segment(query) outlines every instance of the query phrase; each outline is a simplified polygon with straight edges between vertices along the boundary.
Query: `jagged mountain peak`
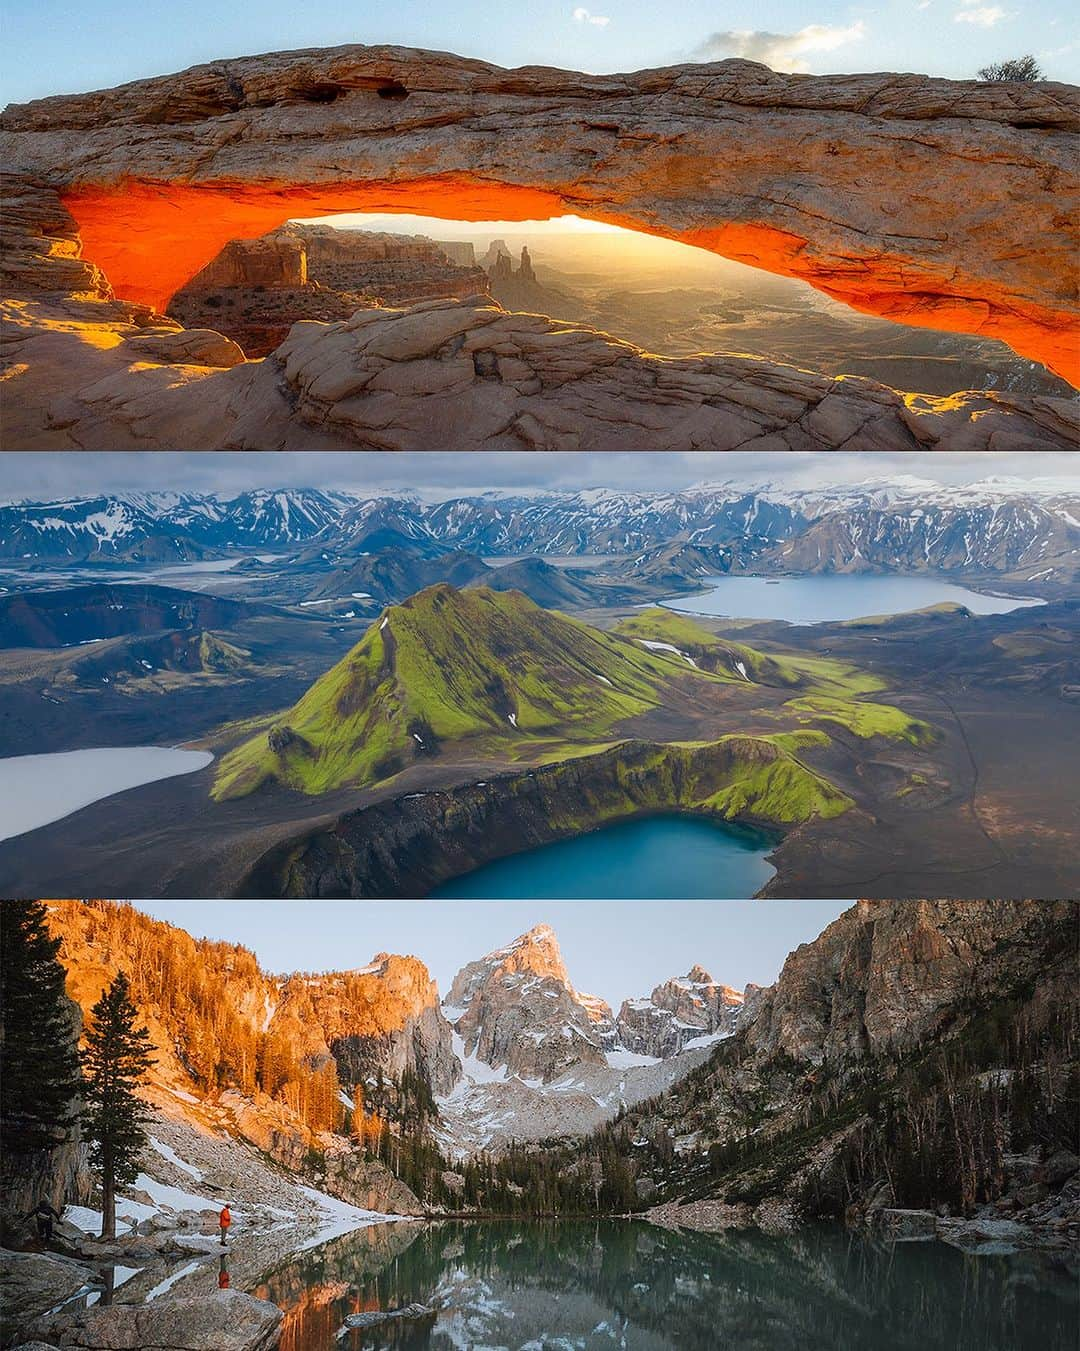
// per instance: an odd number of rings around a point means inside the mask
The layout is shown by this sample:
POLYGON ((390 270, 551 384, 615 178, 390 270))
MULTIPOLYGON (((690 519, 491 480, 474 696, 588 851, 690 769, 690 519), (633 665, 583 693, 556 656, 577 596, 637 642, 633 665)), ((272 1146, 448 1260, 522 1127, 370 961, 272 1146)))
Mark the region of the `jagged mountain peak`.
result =
POLYGON ((573 991, 555 931, 548 924, 539 924, 503 946, 492 950, 479 960, 468 964, 456 976, 446 1000, 451 1007, 467 1007, 480 986, 487 980, 522 976, 553 980, 573 991))

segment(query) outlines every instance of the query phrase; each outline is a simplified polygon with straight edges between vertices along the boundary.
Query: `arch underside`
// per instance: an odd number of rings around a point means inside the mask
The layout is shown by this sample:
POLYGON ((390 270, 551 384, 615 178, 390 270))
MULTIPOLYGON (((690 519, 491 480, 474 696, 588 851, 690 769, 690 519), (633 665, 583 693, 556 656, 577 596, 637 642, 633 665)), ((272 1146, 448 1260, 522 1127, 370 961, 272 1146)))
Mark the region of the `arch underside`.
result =
POLYGON ((163 313, 174 294, 233 240, 256 238, 293 219, 325 217, 349 213, 412 214, 451 220, 542 220, 572 214, 697 247, 767 272, 800 280, 855 310, 906 325, 993 338, 1080 386, 1080 338, 1074 314, 1007 295, 988 281, 962 278, 960 263, 944 271, 916 258, 870 248, 862 258, 843 248, 830 253, 828 239, 814 239, 762 221, 724 218, 722 201, 711 206, 711 224, 679 224, 677 209, 666 224, 653 207, 638 211, 632 203, 591 203, 581 193, 457 173, 390 180, 355 180, 314 185, 272 181, 195 184, 133 181, 106 187, 78 187, 60 191, 61 199, 77 224, 85 257, 103 270, 118 298, 144 303, 163 313))

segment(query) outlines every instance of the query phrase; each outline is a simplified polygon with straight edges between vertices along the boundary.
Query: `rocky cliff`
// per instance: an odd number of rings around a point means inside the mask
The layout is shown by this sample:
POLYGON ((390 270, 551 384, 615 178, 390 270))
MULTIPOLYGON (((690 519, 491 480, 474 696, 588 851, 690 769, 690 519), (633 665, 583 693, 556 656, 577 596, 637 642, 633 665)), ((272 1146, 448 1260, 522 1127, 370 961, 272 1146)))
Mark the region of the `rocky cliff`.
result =
POLYGON ((570 981, 554 932, 544 924, 462 969, 451 986, 443 1010, 462 1039, 466 1054, 496 1069, 503 1067, 519 1078, 547 1083, 577 1065, 606 1065, 601 1042, 611 1026, 611 1008, 593 996, 579 996, 570 981))
POLYGON ((417 958, 380 953, 363 969, 316 976, 293 975, 285 981, 268 1030, 286 1032, 300 1042, 306 1029, 315 1028, 337 1064, 339 1081, 349 1086, 379 1072, 398 1078, 408 1072, 418 1073, 436 1093, 450 1090, 461 1072, 452 1050, 450 1027, 440 1013, 438 993, 426 967, 417 958))
POLYGON ((742 992, 716 982, 701 966, 694 966, 685 977, 673 979, 655 987, 648 999, 632 999, 623 1002, 616 1019, 616 1031, 620 1044, 630 1051, 658 1058, 665 1058, 677 1054, 689 1044, 720 1034, 727 1035, 734 1031, 743 1003, 742 992))
MULTIPOLYGON (((927 1205, 992 1220, 1035 1206, 1030 1218, 1064 1219, 1051 1233, 1061 1238, 1076 1219, 1075 1194, 1062 1212, 1049 1193, 1076 1172, 1075 1087, 1080 906, 1072 902, 861 902, 789 956, 774 987, 749 990, 736 1034, 719 1047, 708 1064, 628 1120, 628 1130, 654 1143, 638 1174, 666 1200, 686 1202, 688 1222, 714 1202, 717 1223, 753 1213, 762 1221, 777 1201, 816 1213, 927 1205), (667 1168, 662 1141, 673 1142, 678 1162, 667 1168), (1055 1175, 1054 1187, 1022 1185, 1055 1175)), ((942 1235, 963 1242, 964 1235, 946 1225, 942 1235)))
POLYGON ((360 294, 390 306, 407 305, 421 300, 452 297, 485 296, 488 291, 487 277, 481 268, 452 262, 446 251, 448 247, 426 237, 292 223, 280 232, 300 241, 306 253, 309 276, 327 287, 360 294))
POLYGON ((443 247, 424 237, 341 229, 293 222, 255 240, 233 240, 170 300, 168 314, 190 328, 213 327, 238 343, 249 358, 265 357, 283 342, 293 324, 300 321, 334 322, 347 319, 359 309, 382 305, 404 305, 433 298, 487 296, 488 280, 481 268, 452 264, 443 247))
POLYGON ((535 67, 509 71, 456 56, 401 48, 351 46, 222 61, 104 91, 8 107, 2 121, 4 159, 61 194, 92 259, 107 272, 118 295, 159 307, 231 239, 262 234, 290 217, 389 207, 475 218, 541 218, 569 211, 675 238, 778 272, 801 277, 858 308, 935 328, 987 332, 1060 370, 1075 369, 1070 300, 1073 248, 1067 229, 1069 195, 1075 191, 1070 136, 1077 124, 1075 92, 1067 85, 955 82, 914 75, 790 76, 741 60, 601 77, 535 67), (152 257, 136 242, 154 235, 152 257))
MULTIPOLYGON (((139 1014, 152 1036, 156 1060, 147 1087, 150 1102, 186 1124, 246 1140, 292 1171, 310 1175, 313 1151, 324 1157, 321 1181, 331 1193, 356 1204, 385 1209, 416 1209, 382 1165, 351 1150, 338 1132, 344 1115, 336 1092, 380 1084, 371 1107, 395 1121, 402 1081, 410 1075, 431 1091, 449 1091, 460 1076, 449 1026, 439 1010, 436 988, 423 964, 413 958, 381 954, 365 968, 318 975, 270 976, 241 947, 195 940, 185 932, 113 903, 54 902, 49 911, 50 929, 63 938, 60 959, 66 969, 68 994, 83 1011, 91 1007, 117 968, 129 973, 139 1014)), ((69 1202, 82 1186, 64 1160, 69 1202)))

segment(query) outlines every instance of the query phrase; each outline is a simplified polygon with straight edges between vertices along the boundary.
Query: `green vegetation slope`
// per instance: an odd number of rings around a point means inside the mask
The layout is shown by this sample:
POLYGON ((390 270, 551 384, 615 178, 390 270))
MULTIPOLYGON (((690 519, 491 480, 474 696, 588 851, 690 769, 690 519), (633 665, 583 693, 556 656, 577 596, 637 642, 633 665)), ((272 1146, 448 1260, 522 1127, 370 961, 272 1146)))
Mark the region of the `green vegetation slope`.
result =
MULTIPOLYGON (((723 711, 721 685, 767 685, 799 696, 789 700, 764 691, 760 716, 783 725, 774 732, 746 738, 739 725, 717 725, 697 747, 729 740, 734 731, 744 753, 752 741, 762 753, 738 756, 743 769, 698 798, 700 806, 731 816, 746 814, 787 821, 842 812, 851 800, 798 758, 801 750, 830 744, 829 728, 840 726, 859 737, 883 736, 919 745, 933 737, 931 728, 897 709, 859 697, 881 686, 877 678, 825 658, 775 657, 718 638, 686 618, 664 610, 645 610, 609 633, 537 605, 519 592, 459 591, 440 583, 385 611, 347 656, 312 685, 297 704, 222 757, 212 793, 218 799, 240 797, 271 780, 305 793, 370 786, 451 745, 479 757, 542 762, 595 753, 631 734, 626 721, 654 709, 680 709, 693 702, 695 684, 723 711)), ((670 801, 686 800, 685 788, 670 801)))

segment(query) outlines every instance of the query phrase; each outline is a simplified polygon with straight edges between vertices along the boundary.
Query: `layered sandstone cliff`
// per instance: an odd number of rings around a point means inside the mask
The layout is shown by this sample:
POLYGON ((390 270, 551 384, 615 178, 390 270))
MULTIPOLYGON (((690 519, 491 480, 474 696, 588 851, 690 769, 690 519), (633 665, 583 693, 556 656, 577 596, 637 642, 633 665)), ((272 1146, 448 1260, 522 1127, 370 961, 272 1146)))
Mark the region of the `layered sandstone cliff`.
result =
POLYGON ((168 314, 188 328, 214 327, 239 344, 249 358, 261 358, 272 352, 286 337, 293 324, 301 320, 327 322, 345 320, 359 309, 450 297, 487 296, 489 280, 481 268, 454 264, 443 246, 425 237, 342 229, 293 222, 255 240, 233 240, 173 296, 168 314))

